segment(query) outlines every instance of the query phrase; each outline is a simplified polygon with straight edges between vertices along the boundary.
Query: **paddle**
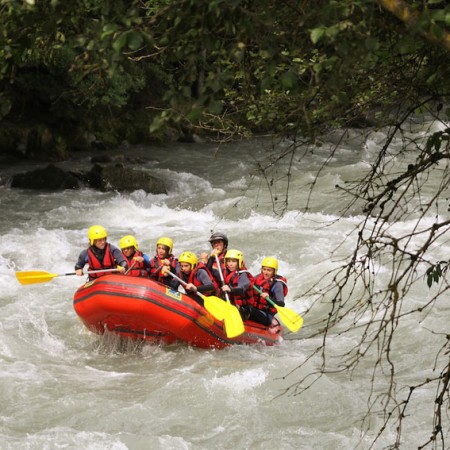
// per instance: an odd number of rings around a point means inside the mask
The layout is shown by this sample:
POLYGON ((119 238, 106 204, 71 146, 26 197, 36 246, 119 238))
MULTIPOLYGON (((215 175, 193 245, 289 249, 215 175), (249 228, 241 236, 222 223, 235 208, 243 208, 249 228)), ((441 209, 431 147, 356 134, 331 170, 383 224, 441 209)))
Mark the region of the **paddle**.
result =
MULTIPOLYGON (((197 291, 196 293, 204 302, 205 309, 213 315, 218 321, 224 321, 226 336, 232 338, 238 336, 243 333, 245 330, 239 311, 235 307, 219 298, 214 296, 205 296, 197 291)), ((168 274, 180 282, 184 287, 188 284, 176 275, 169 271, 168 274)))
MULTIPOLYGON (((21 284, 26 285, 31 284, 44 283, 49 281, 56 277, 63 276, 69 276, 76 275, 76 272, 67 273, 63 274, 56 274, 43 271, 25 271, 23 272, 16 272, 16 277, 21 284)), ((105 269, 101 270, 89 271, 83 273, 85 274, 89 274, 103 272, 117 272, 119 269, 105 269)))
POLYGON ((134 259, 133 262, 130 267, 126 270, 125 274, 126 276, 135 265, 136 265, 137 261, 138 260, 134 259))
MULTIPOLYGON (((222 271, 221 265, 217 254, 215 254, 215 256, 217 267, 221 281, 221 285, 222 287, 225 283, 224 278, 222 271)), ((225 297, 228 303, 231 303, 229 299, 228 292, 225 292, 225 297)))
MULTIPOLYGON (((231 303, 229 297, 228 292, 225 291, 224 293, 228 305, 232 308, 233 312, 234 321, 236 322, 236 326, 237 326, 238 318, 242 324, 242 318, 237 307, 231 303)), ((221 265, 217 254, 215 254, 216 263, 218 267, 217 270, 218 270, 221 281, 221 283, 222 287, 225 283, 221 265)))
MULTIPOLYGON (((264 299, 273 306, 275 307, 280 318, 284 324, 288 329, 294 333, 298 331, 302 327, 303 323, 303 318, 292 310, 288 308, 284 307, 278 305, 274 302, 268 297, 264 299)), ((256 290, 260 295, 262 292, 257 286, 253 286, 254 290, 256 290)))

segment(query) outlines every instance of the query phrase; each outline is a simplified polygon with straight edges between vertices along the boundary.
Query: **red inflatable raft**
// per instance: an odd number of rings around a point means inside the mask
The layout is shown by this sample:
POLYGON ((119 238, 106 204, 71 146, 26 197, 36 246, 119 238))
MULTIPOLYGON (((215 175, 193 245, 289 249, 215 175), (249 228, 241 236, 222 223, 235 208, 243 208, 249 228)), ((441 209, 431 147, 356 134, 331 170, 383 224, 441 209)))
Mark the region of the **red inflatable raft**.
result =
POLYGON ((126 338, 143 339, 154 342, 173 343, 179 340, 193 346, 204 348, 223 348, 230 345, 241 344, 257 344, 274 345, 282 341, 282 327, 275 318, 270 328, 250 321, 244 322, 246 332, 232 339, 226 336, 222 322, 216 319, 198 303, 188 296, 148 279, 118 275, 105 275, 80 287, 75 294, 73 303, 75 311, 87 328, 96 334, 103 334, 106 330, 126 338))

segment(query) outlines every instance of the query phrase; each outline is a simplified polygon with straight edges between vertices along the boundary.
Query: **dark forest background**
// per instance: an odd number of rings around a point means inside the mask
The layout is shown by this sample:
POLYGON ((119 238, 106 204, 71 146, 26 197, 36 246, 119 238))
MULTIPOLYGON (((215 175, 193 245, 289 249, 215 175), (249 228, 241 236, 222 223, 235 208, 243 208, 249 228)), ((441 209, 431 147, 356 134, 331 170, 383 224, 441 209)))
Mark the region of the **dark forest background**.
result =
POLYGON ((223 141, 263 134, 301 135, 313 142, 316 136, 333 127, 385 126, 398 110, 416 112, 428 110, 447 118, 449 89, 450 7, 444 0, 425 1, 351 0, 328 1, 172 0, 133 1, 76 0, 69 2, 54 0, 0 1, 0 150, 9 157, 58 161, 67 158, 71 152, 92 147, 113 148, 122 143, 159 143, 177 139, 192 139, 197 136, 223 141))

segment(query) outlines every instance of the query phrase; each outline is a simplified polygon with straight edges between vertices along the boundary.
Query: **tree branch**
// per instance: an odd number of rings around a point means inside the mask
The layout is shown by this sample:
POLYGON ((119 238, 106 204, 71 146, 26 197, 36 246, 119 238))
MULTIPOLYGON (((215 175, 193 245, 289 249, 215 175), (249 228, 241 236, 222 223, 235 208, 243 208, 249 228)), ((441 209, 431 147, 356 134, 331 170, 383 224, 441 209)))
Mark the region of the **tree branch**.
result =
POLYGON ((450 51, 450 33, 444 30, 439 29, 439 35, 433 32, 433 28, 425 29, 419 24, 422 15, 419 12, 415 11, 403 0, 378 0, 378 3, 386 10, 394 15, 404 23, 408 29, 417 30, 426 39, 436 45, 440 45, 450 51))

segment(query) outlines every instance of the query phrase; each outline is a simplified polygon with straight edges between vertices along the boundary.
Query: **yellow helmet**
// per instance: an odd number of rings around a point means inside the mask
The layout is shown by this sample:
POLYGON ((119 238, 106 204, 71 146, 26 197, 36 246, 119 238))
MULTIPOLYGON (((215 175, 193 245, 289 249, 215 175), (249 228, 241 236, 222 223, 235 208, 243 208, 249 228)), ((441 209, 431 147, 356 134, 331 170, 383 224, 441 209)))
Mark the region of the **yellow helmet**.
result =
POLYGON ((188 263, 190 264, 192 269, 194 269, 198 264, 198 259, 196 255, 193 253, 188 251, 180 254, 178 261, 181 263, 188 263))
POLYGON ((119 245, 122 250, 129 247, 134 247, 137 251, 138 249, 138 245, 136 240, 134 236, 130 235, 126 235, 120 239, 119 245))
POLYGON ((99 225, 94 225, 89 228, 88 232, 88 236, 90 244, 90 245, 94 245, 94 241, 98 239, 106 238, 107 236, 107 232, 105 228, 99 225))
POLYGON ((268 267, 274 269, 275 273, 276 274, 278 270, 278 262, 277 258, 273 257, 266 257, 262 262, 261 267, 268 267))
POLYGON ((157 246, 159 245, 163 245, 169 248, 168 253, 169 255, 172 254, 173 246, 173 240, 167 237, 161 237, 157 242, 157 246))
POLYGON ((237 259, 238 261, 238 268, 241 269, 243 265, 243 253, 239 250, 233 249, 231 249, 226 252, 224 259, 237 259))

